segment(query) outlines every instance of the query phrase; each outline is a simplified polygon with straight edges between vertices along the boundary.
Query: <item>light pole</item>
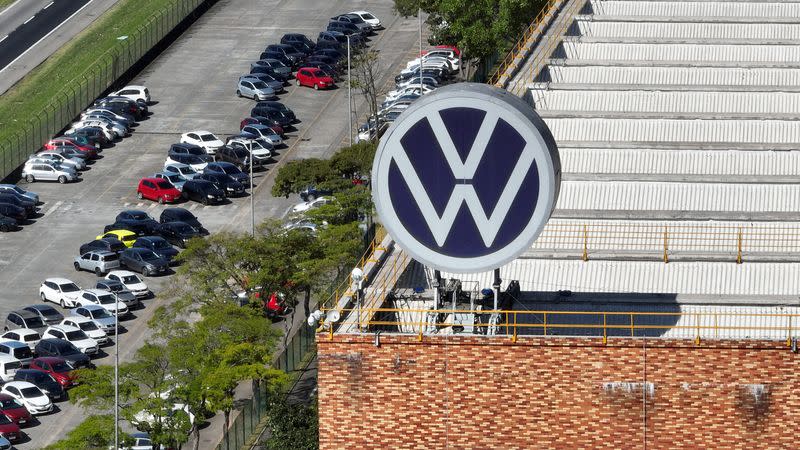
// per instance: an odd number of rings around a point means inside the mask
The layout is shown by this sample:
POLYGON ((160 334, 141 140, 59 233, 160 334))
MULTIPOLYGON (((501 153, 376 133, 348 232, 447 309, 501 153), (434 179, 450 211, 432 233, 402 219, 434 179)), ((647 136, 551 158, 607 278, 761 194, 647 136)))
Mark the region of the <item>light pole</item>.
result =
POLYGON ((115 320, 115 351, 114 374, 114 401, 115 405, 114 410, 114 419, 115 427, 114 431, 115 441, 115 450, 119 448, 119 401, 118 378, 119 356, 118 324, 119 320, 118 318, 119 310, 119 298, 117 297, 115 320))
POLYGON ((418 7, 418 22, 419 44, 419 67, 420 95, 422 92, 422 69, 423 65, 422 52, 422 34, 421 9, 422 8, 418 7))
POLYGON ((346 35, 347 39, 348 76, 348 106, 349 128, 349 145, 352 147, 353 143, 352 104, 352 94, 351 71, 351 55, 350 34, 346 35))
POLYGON ((250 196, 251 222, 251 236, 254 237, 255 231, 254 203, 253 178, 253 153, 252 140, 248 141, 249 151, 249 158, 250 196))

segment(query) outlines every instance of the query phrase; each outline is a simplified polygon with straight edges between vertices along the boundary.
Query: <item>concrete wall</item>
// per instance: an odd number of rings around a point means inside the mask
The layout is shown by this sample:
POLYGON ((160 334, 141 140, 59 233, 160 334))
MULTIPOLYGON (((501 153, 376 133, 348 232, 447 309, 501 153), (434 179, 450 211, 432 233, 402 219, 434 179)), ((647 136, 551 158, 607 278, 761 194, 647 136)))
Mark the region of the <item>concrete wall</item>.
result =
POLYGON ((635 449, 650 448, 725 448, 758 449, 797 448, 794 428, 800 421, 799 357, 781 342, 755 341, 706 341, 697 345, 692 341, 648 340, 644 349, 642 340, 615 339, 604 345, 599 340, 559 338, 522 338, 515 344, 504 338, 456 337, 426 337, 419 343, 416 336, 381 336, 379 348, 374 345, 374 336, 318 335, 320 449, 412 448, 417 449, 574 449, 578 448, 635 449))

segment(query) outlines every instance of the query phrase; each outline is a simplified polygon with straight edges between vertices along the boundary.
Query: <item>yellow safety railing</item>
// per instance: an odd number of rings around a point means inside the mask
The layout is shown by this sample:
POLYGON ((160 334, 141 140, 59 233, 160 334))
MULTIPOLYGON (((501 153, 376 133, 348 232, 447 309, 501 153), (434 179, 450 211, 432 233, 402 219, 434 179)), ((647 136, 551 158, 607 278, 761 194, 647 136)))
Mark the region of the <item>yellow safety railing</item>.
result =
MULTIPOLYGON (((380 245, 386 234, 386 230, 382 227, 377 227, 374 237, 361 256, 354 268, 358 268, 363 270, 367 263, 375 261, 375 252, 387 250, 380 245)), ((336 301, 344 295, 353 295, 349 288, 353 285, 352 275, 348 275, 339 285, 335 287, 332 293, 324 300, 320 304, 320 309, 330 308, 336 305, 336 301)))
POLYGON ((620 251, 650 253, 668 262, 670 256, 678 253, 686 255, 699 254, 707 255, 717 253, 725 256, 729 255, 740 264, 748 255, 772 253, 800 254, 800 226, 775 225, 777 226, 762 225, 734 226, 718 224, 672 224, 668 225, 641 223, 598 223, 590 224, 550 222, 545 227, 537 240, 532 246, 532 250, 541 249, 581 252, 583 260, 590 260, 593 252, 612 251, 620 251))
POLYGON ((496 70, 488 79, 487 84, 493 85, 502 88, 505 87, 499 84, 501 78, 518 58, 524 59, 524 54, 530 50, 529 46, 533 45, 533 43, 538 36, 546 27, 550 19, 555 16, 555 13, 562 0, 548 0, 522 35, 499 64, 496 70))
POLYGON ((358 320, 359 328, 366 327, 371 317, 368 313, 370 310, 380 306, 390 291, 395 288, 398 280, 405 270, 411 257, 407 252, 399 252, 392 260, 390 264, 384 266, 378 275, 379 278, 375 279, 367 291, 362 300, 362 305, 366 305, 366 309, 359 309, 358 320))
MULTIPOLYGON (((372 332, 380 329, 387 332, 422 336, 436 334, 449 327, 465 327, 464 322, 453 322, 451 314, 473 314, 480 319, 470 326, 474 329, 472 334, 485 335, 492 327, 495 331, 494 336, 505 336, 515 342, 519 336, 567 337, 572 336, 601 338, 605 344, 610 337, 640 337, 694 340, 697 344, 706 339, 751 339, 783 341, 789 346, 797 335, 793 324, 797 324, 800 314, 776 313, 760 313, 705 311, 701 312, 582 311, 538 310, 534 311, 478 310, 472 311, 456 309, 354 308, 341 311, 343 315, 358 310, 360 332, 372 332), (496 324, 487 320, 495 312, 501 318, 496 324)), ((318 330, 333 337, 332 328, 323 324, 318 330)))

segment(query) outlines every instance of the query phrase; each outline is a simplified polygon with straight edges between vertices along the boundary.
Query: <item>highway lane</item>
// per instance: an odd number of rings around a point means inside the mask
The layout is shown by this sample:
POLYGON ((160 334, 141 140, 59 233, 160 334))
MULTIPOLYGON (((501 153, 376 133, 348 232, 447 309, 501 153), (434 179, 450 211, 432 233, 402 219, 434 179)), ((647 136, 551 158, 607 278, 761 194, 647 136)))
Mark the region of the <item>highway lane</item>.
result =
MULTIPOLYGON (((46 3, 37 11, 23 20, 14 30, 0 37, 0 74, 11 63, 24 54, 76 13, 89 4, 93 0, 53 0, 46 3)), ((19 20, 20 16, 17 12, 17 5, 11 5, 15 7, 7 14, 12 19, 19 20)), ((24 7, 21 11, 31 12, 29 7, 24 7)), ((34 1, 38 4, 39 0, 34 1)))
POLYGON ((9 5, 0 12, 0 37, 8 35, 25 21, 48 5, 53 0, 19 0, 9 5))

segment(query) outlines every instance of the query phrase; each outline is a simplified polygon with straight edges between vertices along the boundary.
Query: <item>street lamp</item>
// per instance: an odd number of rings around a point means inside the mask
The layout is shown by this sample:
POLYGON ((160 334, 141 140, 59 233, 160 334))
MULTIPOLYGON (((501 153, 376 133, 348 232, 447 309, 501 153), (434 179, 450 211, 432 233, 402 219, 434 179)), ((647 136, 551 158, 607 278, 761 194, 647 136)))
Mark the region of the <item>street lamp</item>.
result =
POLYGON ((422 70, 423 66, 422 49, 422 30, 421 13, 421 9, 422 8, 418 7, 418 22, 419 44, 419 74, 420 94, 422 94, 422 70))
POLYGON ((251 236, 254 237, 255 231, 254 205, 253 177, 253 153, 252 140, 248 140, 249 154, 249 170, 250 198, 251 220, 251 236))
POLYGON ((349 128, 349 145, 352 147, 353 143, 352 104, 352 94, 351 71, 351 48, 350 39, 351 35, 346 35, 347 41, 348 75, 348 106, 349 128))

